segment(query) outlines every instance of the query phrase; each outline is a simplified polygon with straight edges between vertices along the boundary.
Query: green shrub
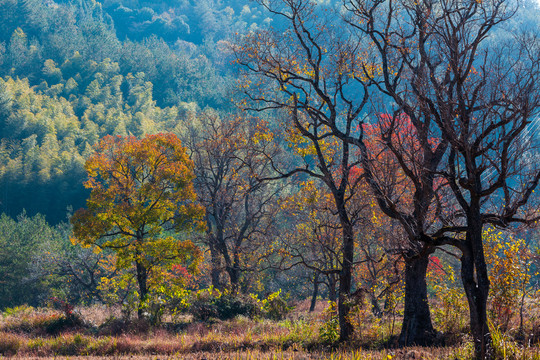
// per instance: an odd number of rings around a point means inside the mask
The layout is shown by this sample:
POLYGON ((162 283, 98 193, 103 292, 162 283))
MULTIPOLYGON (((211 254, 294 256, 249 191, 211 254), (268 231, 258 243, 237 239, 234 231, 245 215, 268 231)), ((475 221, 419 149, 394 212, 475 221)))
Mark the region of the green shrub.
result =
POLYGON ((59 333, 63 331, 76 325, 71 318, 66 318, 65 316, 61 315, 62 316, 53 317, 48 321, 43 324, 45 332, 48 334, 54 335, 59 333))
POLYGON ((113 355, 116 351, 116 346, 117 344, 116 339, 109 337, 101 338, 95 339, 95 338, 87 345, 86 352, 88 356, 90 354, 98 356, 108 356, 113 355))
POLYGON ((292 309, 292 308, 288 306, 286 300, 281 297, 281 289, 276 292, 272 293, 265 299, 261 301, 261 309, 265 317, 269 319, 278 321, 283 320, 286 316, 292 309))
POLYGON ((92 338, 87 337, 80 334, 71 335, 61 336, 50 340, 50 346, 53 351, 55 355, 70 356, 80 355, 84 353, 86 349, 93 340, 92 338))
POLYGON ((256 301, 250 297, 239 295, 233 295, 227 292, 221 292, 210 287, 209 289, 200 291, 195 294, 195 298, 191 301, 188 309, 188 313, 192 314, 195 320, 203 321, 207 321, 212 318, 223 320, 231 319, 239 315, 248 317, 252 317, 258 314, 258 307, 256 301))
POLYGON ((188 313, 192 315, 195 320, 203 321, 207 321, 211 318, 218 318, 219 314, 217 308, 215 304, 215 298, 211 295, 201 295, 197 294, 197 298, 191 301, 188 309, 188 313))
POLYGON ((9 307, 4 310, 3 315, 4 317, 11 316, 15 316, 19 317, 22 316, 27 316, 34 312, 35 310, 33 307, 25 304, 11 308, 9 308, 9 307))
POLYGON ((323 313, 324 319, 323 317, 324 322, 319 329, 319 336, 322 342, 329 343, 329 344, 337 342, 339 338, 339 323, 337 311, 337 307, 336 303, 331 301, 329 304, 328 308, 325 309, 323 313))

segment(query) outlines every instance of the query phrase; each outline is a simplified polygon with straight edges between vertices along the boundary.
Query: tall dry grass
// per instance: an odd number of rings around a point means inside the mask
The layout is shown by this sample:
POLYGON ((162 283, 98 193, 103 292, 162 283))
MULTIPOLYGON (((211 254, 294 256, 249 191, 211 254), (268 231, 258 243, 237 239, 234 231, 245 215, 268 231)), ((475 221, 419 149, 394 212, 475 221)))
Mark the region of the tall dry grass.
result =
MULTIPOLYGON (((367 312, 358 312, 356 320, 361 328, 351 342, 344 345, 323 343, 319 335, 319 330, 325 320, 321 304, 315 314, 297 310, 283 321, 238 317, 232 320, 214 322, 210 324, 185 321, 181 326, 145 327, 138 325, 136 321, 129 323, 119 322, 125 326, 119 333, 103 334, 111 318, 121 316, 118 310, 98 306, 77 309, 77 314, 85 320, 85 326, 61 327, 57 333, 47 332, 48 327, 62 321, 63 314, 57 310, 23 307, 4 314, 0 317, 0 355, 13 357, 13 359, 73 359, 82 358, 90 360, 95 359, 228 359, 333 359, 337 360, 362 359, 472 359, 473 347, 469 336, 464 331, 453 335, 452 345, 444 347, 393 349, 396 334, 392 335, 388 319, 375 317, 367 312)), ((528 342, 518 342, 511 331, 503 333, 494 328, 494 337, 498 359, 540 359, 540 350, 532 332, 535 325, 527 322, 528 342)), ((442 339, 450 334, 441 334, 442 339)))

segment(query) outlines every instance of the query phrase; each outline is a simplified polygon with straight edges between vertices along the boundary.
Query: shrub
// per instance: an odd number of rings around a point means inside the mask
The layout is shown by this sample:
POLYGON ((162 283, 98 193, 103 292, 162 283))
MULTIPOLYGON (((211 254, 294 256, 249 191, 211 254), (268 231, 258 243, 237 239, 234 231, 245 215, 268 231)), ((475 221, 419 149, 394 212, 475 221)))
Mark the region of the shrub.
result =
POLYGON ((43 328, 47 334, 54 335, 59 333, 69 328, 73 327, 74 324, 71 318, 67 318, 63 315, 58 315, 56 316, 52 316, 41 324, 43 328))
POLYGON ((436 275, 428 274, 429 279, 434 283, 433 288, 436 297, 438 301, 436 306, 433 307, 433 318, 438 327, 446 334, 446 341, 454 342, 457 335, 465 329, 467 322, 466 314, 467 312, 467 302, 463 291, 460 285, 458 276, 456 276, 456 270, 451 265, 440 265, 443 273, 436 275))
POLYGON ((144 334, 149 332, 151 328, 150 322, 146 319, 133 319, 131 320, 121 319, 111 316, 99 327, 97 333, 100 335, 114 336, 123 334, 127 333, 136 334, 144 334))
POLYGON ((35 310, 33 307, 25 304, 11 308, 6 308, 3 313, 4 318, 5 317, 10 316, 16 316, 18 317, 23 316, 27 316, 34 312, 35 310))
POLYGON ((15 355, 21 346, 21 342, 19 338, 15 335, 4 333, 0 333, 0 356, 10 356, 15 355))
POLYGON ((497 231, 493 228, 489 228, 484 231, 483 235, 485 243, 485 249, 486 261, 489 267, 489 279, 490 283, 489 304, 489 314, 495 326, 500 327, 501 331, 505 332, 509 330, 512 318, 523 305, 523 300, 529 291, 528 286, 532 276, 532 270, 531 265, 533 260, 533 256, 527 246, 525 241, 497 231))
POLYGON ((94 339, 87 337, 80 334, 76 334, 74 335, 67 335, 58 337, 50 340, 50 346, 53 351, 56 355, 70 356, 79 355, 84 352, 87 347, 94 339))
POLYGON ((327 343, 334 343, 338 341, 340 332, 339 329, 339 323, 337 311, 337 303, 330 301, 328 306, 323 312, 323 323, 319 329, 319 336, 322 342, 327 343))
POLYGON ((222 292, 212 288, 199 291, 195 294, 195 298, 191 302, 187 312, 193 315, 194 319, 201 321, 207 321, 212 318, 223 320, 230 319, 240 315, 252 317, 258 313, 257 303, 253 298, 239 295, 233 295, 227 292, 222 292))
POLYGON ((93 339, 87 346, 86 349, 86 353, 95 355, 100 356, 108 356, 114 354, 116 351, 116 345, 117 343, 115 339, 108 337, 103 338, 93 339))
POLYGON ((62 314, 54 313, 38 313, 26 314, 19 316, 10 315, 3 327, 4 330, 12 332, 21 333, 46 334, 53 335, 57 334, 65 330, 74 328, 82 325, 78 317, 69 317, 69 318, 62 314))
POLYGON ((275 321, 282 320, 286 317, 286 315, 293 309, 287 305, 286 300, 281 297, 281 289, 276 292, 272 293, 265 299, 261 301, 261 309, 263 312, 265 317, 275 321))
POLYGON ((84 327, 84 322, 79 314, 74 311, 74 307, 68 302, 54 297, 50 299, 54 307, 63 312, 63 314, 59 316, 55 316, 51 318, 44 322, 43 326, 47 334, 57 334, 62 331, 73 328, 80 327, 84 327))
POLYGON ((239 315, 250 317, 254 315, 256 311, 256 305, 252 302, 250 298, 233 296, 234 295, 226 294, 216 299, 215 304, 217 308, 218 314, 218 318, 224 320, 233 318, 239 315))
POLYGON ((99 326, 98 331, 98 335, 107 335, 112 336, 121 335, 125 330, 127 326, 127 321, 123 319, 119 319, 113 316, 107 318, 104 323, 99 326))

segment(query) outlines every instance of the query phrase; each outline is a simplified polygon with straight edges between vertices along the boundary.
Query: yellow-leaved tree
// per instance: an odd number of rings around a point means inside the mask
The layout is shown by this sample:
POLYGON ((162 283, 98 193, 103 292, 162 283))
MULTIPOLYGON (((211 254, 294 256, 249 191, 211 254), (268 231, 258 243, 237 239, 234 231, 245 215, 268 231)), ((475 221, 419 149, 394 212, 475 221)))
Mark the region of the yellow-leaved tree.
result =
POLYGON ((73 241, 84 246, 93 246, 99 249, 113 249, 117 254, 117 269, 129 269, 134 271, 138 288, 138 318, 144 317, 144 307, 147 301, 151 287, 159 285, 159 279, 163 278, 163 272, 170 272, 179 264, 185 265, 188 271, 192 273, 196 271, 201 254, 199 249, 189 240, 181 241, 172 236, 167 236, 164 232, 204 228, 204 210, 196 201, 196 195, 192 183, 194 178, 193 165, 179 139, 174 134, 159 134, 147 136, 140 140, 134 137, 107 136, 100 141, 94 154, 87 160, 85 167, 89 178, 85 183, 85 187, 91 189, 90 197, 87 201, 87 208, 78 210, 71 219, 73 226, 73 241))

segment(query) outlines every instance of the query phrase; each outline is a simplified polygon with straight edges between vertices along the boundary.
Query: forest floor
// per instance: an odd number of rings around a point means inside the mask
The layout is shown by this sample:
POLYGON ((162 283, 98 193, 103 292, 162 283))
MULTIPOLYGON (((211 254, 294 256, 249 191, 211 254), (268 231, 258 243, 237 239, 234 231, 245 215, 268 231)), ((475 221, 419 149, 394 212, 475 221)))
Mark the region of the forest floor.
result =
MULTIPOLYGON (((154 359, 158 360, 173 359, 325 359, 340 360, 355 359, 471 359, 473 349, 471 340, 466 331, 443 338, 447 346, 424 348, 412 348, 398 349, 394 346, 399 328, 399 320, 392 326, 391 318, 379 321, 369 318, 370 322, 358 323, 355 337, 350 343, 338 345, 328 340, 336 329, 325 318, 324 304, 320 304, 316 311, 310 314, 301 305, 285 320, 277 321, 239 317, 231 320, 208 323, 193 322, 186 316, 165 323, 159 327, 152 327, 133 321, 129 323, 121 321, 119 311, 97 306, 77 309, 77 314, 85 323, 73 326, 69 324, 61 311, 45 308, 39 309, 24 307, 3 313, 0 319, 0 355, 14 359, 112 359, 125 360, 154 359)), ((521 345, 505 334, 497 332, 494 336, 497 347, 498 359, 540 359, 540 348, 529 344, 521 345)))

